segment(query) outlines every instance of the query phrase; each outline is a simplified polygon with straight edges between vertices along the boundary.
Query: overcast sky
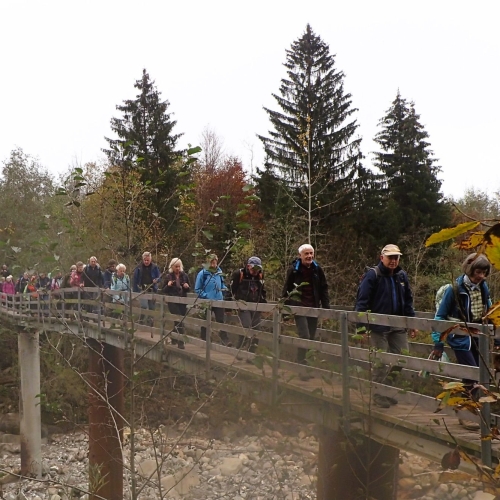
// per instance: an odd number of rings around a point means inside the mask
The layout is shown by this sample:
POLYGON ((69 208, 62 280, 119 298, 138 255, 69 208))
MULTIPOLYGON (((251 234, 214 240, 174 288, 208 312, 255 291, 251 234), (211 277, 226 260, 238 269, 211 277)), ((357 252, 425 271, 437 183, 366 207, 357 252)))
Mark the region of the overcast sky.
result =
POLYGON ((110 137, 109 118, 120 115, 114 106, 137 95, 133 86, 145 67, 177 119, 176 133, 185 133, 180 145, 199 144, 202 130, 209 125, 223 140, 227 152, 239 156, 247 168, 259 166, 263 159, 262 146, 255 134, 268 134, 269 122, 263 107, 278 108, 271 94, 278 93, 281 78, 285 77, 285 48, 302 35, 308 22, 336 56, 336 67, 345 73, 345 91, 351 93, 367 165, 371 164, 370 152, 376 148, 372 140, 377 131, 377 124, 399 91, 404 98, 413 101, 430 138, 430 143, 442 169, 443 193, 459 197, 469 185, 493 192, 500 189, 500 165, 498 148, 500 133, 499 64, 500 60, 499 1, 425 0, 302 1, 288 0, 221 1, 128 1, 104 0, 83 2, 0 0, 0 73, 1 111, 0 160, 5 161, 13 148, 19 147, 39 160, 51 172, 58 175, 72 164, 100 160, 105 135, 110 137))

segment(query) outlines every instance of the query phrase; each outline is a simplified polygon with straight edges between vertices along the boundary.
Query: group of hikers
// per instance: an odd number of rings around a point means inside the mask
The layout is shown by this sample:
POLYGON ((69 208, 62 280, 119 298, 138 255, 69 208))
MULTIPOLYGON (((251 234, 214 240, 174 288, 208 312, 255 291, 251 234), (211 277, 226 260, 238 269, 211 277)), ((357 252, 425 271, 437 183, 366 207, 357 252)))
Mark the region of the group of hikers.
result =
MULTIPOLYGON (((155 310, 155 301, 151 294, 159 293, 185 298, 192 288, 180 258, 173 258, 164 274, 154 262, 150 252, 143 252, 141 261, 133 271, 132 280, 126 273, 126 266, 111 259, 103 272, 95 256, 90 257, 88 264, 77 262, 64 277, 60 272, 52 277, 26 273, 14 282, 7 266, 2 266, 0 290, 3 295, 77 287, 96 287, 122 292, 148 292, 144 297, 139 296, 140 308, 155 310)), ((378 264, 365 272, 359 285, 355 307, 355 311, 401 316, 414 317, 413 296, 407 274, 399 265, 402 253, 396 244, 388 244, 382 248, 378 264)), ((491 270, 491 264, 484 254, 471 253, 463 262, 461 275, 451 284, 443 288, 434 319, 481 323, 492 302, 486 280, 491 270)), ((253 304, 266 303, 266 294, 262 261, 257 255, 250 257, 245 266, 233 272, 227 286, 217 255, 209 254, 205 264, 196 276, 194 291, 199 298, 215 301, 233 299, 253 304)), ((330 308, 328 286, 324 271, 314 258, 314 249, 309 243, 298 247, 298 255, 288 268, 282 293, 283 300, 289 305, 311 308, 330 308)), ((374 324, 358 324, 358 334, 368 336, 371 346, 376 349, 398 354, 408 349, 408 336, 414 338, 417 331, 374 324)), ((447 342, 454 352, 458 363, 471 366, 480 366, 477 339, 464 332, 458 331, 447 336, 447 342)), ((314 341, 318 324, 318 317, 295 314, 294 318, 298 337, 314 341)), ((258 331, 262 312, 249 308, 238 312, 242 327, 258 331)), ((182 336, 185 332, 182 319, 186 314, 186 304, 168 302, 169 313, 182 317, 175 323, 174 330, 182 336)), ((259 339, 254 335, 249 338, 239 334, 236 348, 256 352, 259 339)), ((433 332, 433 359, 440 359, 444 348, 440 333, 433 332)), ((225 308, 212 305, 211 311, 218 323, 224 323, 225 308)), ((297 363, 306 364, 306 348, 297 348, 297 363)), ((227 332, 221 330, 219 334, 222 345, 232 346, 227 332)), ((126 293, 118 293, 111 299, 115 302, 126 303, 126 293)), ((138 322, 152 325, 152 318, 143 314, 138 322)), ((465 386, 472 391, 477 382, 464 379, 465 386)), ((385 408, 390 402, 381 397, 374 402, 385 408)), ((200 338, 206 340, 206 327, 201 327, 200 338)), ((186 348, 182 340, 174 341, 182 349, 186 348)), ((311 378, 304 374, 303 379, 311 378)))

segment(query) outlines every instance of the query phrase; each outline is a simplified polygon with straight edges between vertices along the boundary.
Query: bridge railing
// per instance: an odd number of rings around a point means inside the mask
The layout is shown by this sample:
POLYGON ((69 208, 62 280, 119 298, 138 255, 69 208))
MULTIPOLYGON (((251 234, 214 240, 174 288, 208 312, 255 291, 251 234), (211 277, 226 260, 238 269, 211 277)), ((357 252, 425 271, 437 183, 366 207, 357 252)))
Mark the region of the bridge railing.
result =
MULTIPOLYGON (((468 325, 480 331, 477 335, 482 362, 476 367, 433 361, 426 358, 433 348, 430 344, 421 346, 418 357, 409 353, 399 355, 374 351, 356 343, 355 324, 374 324, 429 332, 434 331, 442 332, 454 326, 455 322, 434 320, 427 312, 414 318, 342 310, 339 306, 329 309, 287 307, 277 303, 256 304, 239 301, 212 301, 195 298, 181 298, 149 293, 119 292, 94 288, 77 289, 72 288, 30 294, 10 295, 2 294, 0 304, 1 313, 22 321, 46 322, 75 321, 80 325, 89 324, 100 332, 120 332, 126 341, 133 333, 134 329, 149 332, 163 343, 168 337, 205 347, 205 363, 208 374, 213 361, 212 353, 217 351, 237 355, 252 361, 264 356, 271 367, 272 392, 275 399, 278 392, 278 381, 283 370, 301 375, 310 374, 329 383, 337 382, 342 386, 341 396, 345 416, 349 415, 351 404, 351 390, 355 384, 358 389, 367 381, 371 386, 367 390, 390 394, 398 389, 373 380, 371 376, 374 364, 396 367, 414 376, 422 370, 440 378, 476 380, 485 386, 495 380, 495 372, 490 365, 490 341, 494 333, 487 325, 468 325), (258 337, 265 348, 253 353, 218 344, 213 340, 222 329, 232 336, 258 337), (317 317, 321 324, 319 340, 307 340, 296 337, 293 315, 317 317), (238 320, 238 312, 243 310, 258 311, 263 315, 259 330, 243 328, 238 320), (294 363, 293 354, 297 348, 308 349, 310 354, 308 367, 294 363), (213 322, 210 312, 212 306, 222 307, 234 314, 227 314, 225 323, 213 322), (187 305, 187 315, 183 317, 170 313, 168 303, 179 303, 187 305), (181 335, 176 331, 174 322, 183 322, 187 334, 181 335), (201 340, 198 333, 202 327, 206 327, 206 341, 201 340)), ((490 435, 489 404, 483 406, 481 422, 483 435, 490 435)), ((408 401, 423 401, 417 389, 413 387, 404 393, 408 401)), ((491 460, 491 442, 485 439, 481 445, 491 460)))
MULTIPOLYGON (((22 318, 37 318, 52 321, 65 318, 97 323, 98 328, 129 328, 132 321, 142 329, 179 339, 180 335, 173 326, 175 321, 182 321, 188 332, 187 342, 197 340, 188 333, 195 334, 202 326, 210 327, 212 345, 215 332, 223 330, 232 335, 241 335, 247 337, 257 336, 269 346, 273 346, 273 330, 280 326, 279 346, 308 349, 325 354, 365 362, 367 349, 353 341, 355 324, 378 325, 429 332, 434 331, 441 332, 456 325, 456 322, 436 320, 418 316, 414 318, 370 313, 361 313, 334 308, 330 309, 320 309, 289 306, 285 309, 277 303, 258 304, 235 301, 213 301, 195 298, 181 298, 157 294, 120 292, 93 288, 76 289, 71 288, 39 293, 10 295, 2 294, 0 303, 3 311, 22 318), (324 323, 318 330, 318 340, 312 341, 296 337, 293 315, 316 317, 324 323), (262 312, 262 320, 259 328, 255 330, 242 327, 236 312, 245 310, 262 312), (207 312, 212 305, 223 308, 234 313, 226 315, 226 323, 219 323, 207 317, 207 312), (187 315, 183 317, 170 313, 168 303, 179 303, 187 305, 187 315), (342 349, 342 337, 347 329, 348 350, 342 349), (150 309, 142 308, 140 303, 149 302, 150 309)), ((479 368, 434 361, 417 356, 397 355, 379 352, 377 356, 383 362, 390 365, 397 363, 395 356, 407 368, 453 378, 465 378, 479 380, 479 368)), ((484 359, 489 360, 490 339, 496 334, 490 327, 478 324, 468 325, 481 333, 472 336, 485 339, 484 359)), ((430 354, 433 345, 429 344, 418 344, 417 353, 421 356, 430 354)), ((244 352, 243 357, 253 358, 252 353, 244 352)), ((410 353, 414 348, 414 344, 410 342, 410 353)))

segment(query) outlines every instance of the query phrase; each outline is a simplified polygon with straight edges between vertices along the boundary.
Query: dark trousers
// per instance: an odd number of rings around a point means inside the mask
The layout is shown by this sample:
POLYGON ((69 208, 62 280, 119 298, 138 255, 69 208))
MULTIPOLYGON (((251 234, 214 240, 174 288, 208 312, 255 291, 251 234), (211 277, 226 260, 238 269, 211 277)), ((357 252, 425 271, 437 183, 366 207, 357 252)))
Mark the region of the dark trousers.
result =
MULTIPOLYGON (((260 325, 261 319, 261 312, 259 311, 242 310, 238 313, 241 324, 242 327, 248 329, 258 329, 260 325)), ((258 344, 258 339, 253 332, 250 339, 248 339, 248 350, 251 352, 255 352, 258 344)), ((246 339, 243 335, 238 335, 238 341, 237 348, 240 349, 242 348, 244 344, 246 339)))
MULTIPOLYGON (((225 323, 225 309, 217 307, 212 307, 212 311, 215 316, 215 320, 219 323, 225 323)), ((219 333, 222 344, 227 345, 228 341, 229 341, 227 332, 220 330, 220 333, 219 333)), ((201 326, 201 339, 206 341, 206 328, 201 326)), ((210 312, 207 310, 207 314, 210 312)))
MULTIPOLYGON (((473 337, 471 340, 471 351, 455 350, 454 351, 458 364, 479 367, 479 351, 477 341, 477 339, 473 337)), ((473 386, 477 381, 468 379, 463 379, 464 386, 469 390, 471 390, 473 386)))
MULTIPOLYGON (((140 301, 140 305, 142 309, 155 310, 155 305, 156 301, 153 299, 142 299, 141 297, 140 301)), ((151 316, 147 316, 143 314, 141 314, 139 320, 140 323, 144 323, 146 321, 151 326, 153 326, 154 322, 153 317, 151 316)))
MULTIPOLYGON (((295 320, 298 336, 303 339, 314 340, 317 328, 318 321, 318 317, 312 317, 295 315, 295 320)), ((298 348, 297 357, 297 362, 304 364, 306 357, 307 349, 302 348, 298 348)))
MULTIPOLYGON (((168 302, 168 308, 170 313, 184 317, 186 314, 187 306, 186 304, 172 303, 168 302)), ((174 319, 174 331, 180 335, 184 335, 184 327, 182 319, 178 321, 174 319)), ((172 339, 172 343, 174 344, 178 342, 181 344, 185 343, 181 340, 177 341, 177 339, 172 339)))

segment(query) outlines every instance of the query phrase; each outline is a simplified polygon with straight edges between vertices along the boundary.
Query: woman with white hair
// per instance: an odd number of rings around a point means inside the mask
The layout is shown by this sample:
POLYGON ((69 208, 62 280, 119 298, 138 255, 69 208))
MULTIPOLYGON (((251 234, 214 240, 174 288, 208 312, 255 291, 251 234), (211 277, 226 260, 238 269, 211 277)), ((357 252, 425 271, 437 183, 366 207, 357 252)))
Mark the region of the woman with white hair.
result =
MULTIPOLYGON (((130 289, 130 280, 129 276, 125 272, 127 267, 121 263, 116 266, 115 271, 111 278, 111 282, 110 289, 115 291, 124 292, 128 292, 130 289)), ((120 294, 113 295, 113 302, 115 303, 128 304, 129 293, 122 293, 120 294)))
MULTIPOLYGON (((189 277, 184 271, 183 264, 180 258, 173 258, 170 262, 168 271, 165 275, 161 289, 161 293, 171 296, 182 297, 186 297, 188 292, 190 289, 189 277)), ((186 314, 186 304, 168 302, 169 313, 184 317, 186 314)), ((184 335, 184 327, 181 319, 180 321, 174 321, 174 329, 179 335, 184 335)), ((172 339, 172 344, 177 344, 179 349, 185 349, 184 341, 175 339, 172 339)))

